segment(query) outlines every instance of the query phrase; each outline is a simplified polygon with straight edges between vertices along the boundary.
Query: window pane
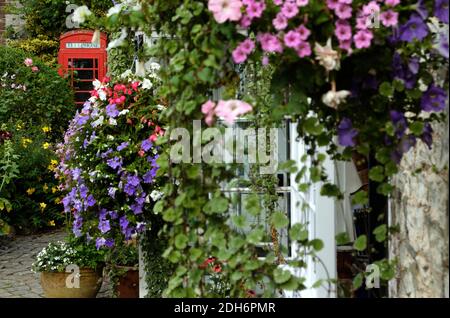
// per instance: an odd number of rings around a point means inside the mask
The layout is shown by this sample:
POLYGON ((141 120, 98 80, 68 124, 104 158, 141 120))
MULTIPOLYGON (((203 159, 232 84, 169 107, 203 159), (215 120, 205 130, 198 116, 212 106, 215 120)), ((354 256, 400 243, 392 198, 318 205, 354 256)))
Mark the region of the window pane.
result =
POLYGON ((94 71, 92 70, 79 70, 74 74, 76 78, 81 79, 89 79, 93 80, 94 78, 94 71))
POLYGON ((88 100, 91 96, 91 94, 90 93, 86 93, 76 92, 75 95, 75 101, 78 102, 83 102, 83 103, 88 100))
POLYGON ((76 68, 94 68, 94 64, 93 59, 73 59, 73 67, 76 68))
POLYGON ((92 81, 79 81, 75 83, 74 82, 74 86, 75 90, 80 91, 89 91, 93 90, 93 86, 92 81))

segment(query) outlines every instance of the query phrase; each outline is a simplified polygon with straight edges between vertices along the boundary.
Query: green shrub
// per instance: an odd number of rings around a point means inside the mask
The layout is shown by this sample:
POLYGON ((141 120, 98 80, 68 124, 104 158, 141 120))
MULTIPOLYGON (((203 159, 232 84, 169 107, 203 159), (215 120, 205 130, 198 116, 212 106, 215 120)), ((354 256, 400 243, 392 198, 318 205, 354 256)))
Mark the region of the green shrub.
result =
POLYGON ((8 46, 17 48, 21 49, 31 55, 39 57, 46 65, 54 69, 58 69, 58 61, 59 41, 51 39, 46 36, 42 35, 38 35, 37 37, 20 39, 7 40, 8 46))
POLYGON ((24 64, 25 59, 30 58, 25 52, 19 49, 6 47, 0 47, 0 100, 2 101, 0 105, 0 123, 9 123, 19 121, 27 122, 37 126, 46 125, 50 125, 55 137, 61 136, 61 134, 67 126, 69 119, 73 116, 75 109, 73 99, 73 93, 67 82, 58 75, 56 71, 49 68, 37 58, 32 58, 32 66, 28 66, 24 64))
POLYGON ((8 203, 0 213, 0 218, 5 223, 11 225, 19 232, 26 233, 61 225, 65 219, 65 215, 60 204, 60 193, 57 187, 57 183, 52 172, 57 163, 57 157, 53 150, 52 137, 49 127, 26 125, 19 121, 15 125, 2 125, 1 131, 8 131, 11 135, 11 139, 0 145, 0 156, 3 166, 3 161, 7 162, 6 155, 14 156, 14 161, 10 162, 14 167, 14 173, 12 177, 9 171, 0 168, 0 181, 6 176, 9 180, 8 186, 0 188, 0 198, 8 203))
POLYGON ((70 30, 66 27, 66 20, 70 13, 66 11, 68 4, 82 5, 86 5, 97 15, 103 15, 109 8, 113 6, 113 2, 109 0, 74 0, 70 1, 62 0, 19 0, 19 2, 22 6, 12 11, 23 16, 25 21, 25 29, 29 36, 34 37, 38 35, 44 35, 56 39, 63 33, 70 30))

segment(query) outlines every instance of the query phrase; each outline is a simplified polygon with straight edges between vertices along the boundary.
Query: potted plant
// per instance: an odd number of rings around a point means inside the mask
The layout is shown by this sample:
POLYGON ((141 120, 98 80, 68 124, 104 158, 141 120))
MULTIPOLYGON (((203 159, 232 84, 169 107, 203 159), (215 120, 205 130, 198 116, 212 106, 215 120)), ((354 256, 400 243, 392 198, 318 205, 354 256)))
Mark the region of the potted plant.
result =
POLYGON ((109 267, 108 274, 111 282, 114 287, 114 295, 120 298, 139 298, 139 255, 137 245, 135 241, 131 241, 124 244, 117 245, 109 251, 108 260, 109 267))
POLYGON ((89 243, 80 244, 77 239, 68 239, 67 243, 62 241, 49 243, 37 256, 36 260, 32 265, 33 272, 41 272, 41 285, 46 298, 95 298, 102 284, 102 272, 104 265, 104 252, 97 250, 93 244, 89 243))

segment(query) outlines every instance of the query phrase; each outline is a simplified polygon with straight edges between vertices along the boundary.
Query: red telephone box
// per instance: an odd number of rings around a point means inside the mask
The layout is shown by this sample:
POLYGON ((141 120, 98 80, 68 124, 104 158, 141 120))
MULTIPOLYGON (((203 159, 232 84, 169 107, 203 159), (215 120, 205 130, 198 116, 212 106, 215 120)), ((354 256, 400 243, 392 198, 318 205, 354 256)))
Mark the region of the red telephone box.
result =
POLYGON ((96 44, 91 42, 95 31, 87 30, 77 30, 64 33, 60 38, 60 48, 58 62, 61 66, 59 73, 62 76, 69 77, 71 85, 75 92, 75 100, 77 105, 83 105, 90 97, 90 93, 93 89, 92 82, 96 79, 102 80, 105 76, 107 71, 107 53, 106 49, 107 43, 107 36, 102 33, 100 39, 96 44))

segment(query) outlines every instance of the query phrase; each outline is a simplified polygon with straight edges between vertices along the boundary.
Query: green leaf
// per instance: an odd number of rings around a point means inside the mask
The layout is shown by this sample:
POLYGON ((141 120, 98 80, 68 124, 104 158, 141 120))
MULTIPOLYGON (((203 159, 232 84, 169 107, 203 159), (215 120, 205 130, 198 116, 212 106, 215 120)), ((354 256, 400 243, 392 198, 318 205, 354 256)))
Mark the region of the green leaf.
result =
POLYGON ((181 233, 175 237, 175 247, 178 249, 182 249, 186 248, 188 242, 188 238, 185 234, 181 233))
POLYGON ((414 121, 416 122, 412 122, 409 126, 409 128, 413 134, 417 137, 420 137, 423 133, 424 127, 424 123, 419 121, 414 121))
POLYGON ((352 199, 352 203, 356 205, 364 205, 368 203, 368 194, 366 191, 362 190, 360 190, 354 195, 353 195, 352 199))
POLYGON ((380 86, 379 91, 382 96, 389 97, 393 96, 394 92, 394 88, 393 87, 390 83, 386 82, 383 82, 380 86))
POLYGON ((383 224, 374 229, 373 233, 377 242, 381 242, 385 241, 387 234, 387 225, 385 224, 383 224))
POLYGON ((364 276, 363 273, 359 273, 354 277, 353 282, 353 287, 355 290, 360 288, 362 285, 364 276))
POLYGON ((232 222, 234 223, 236 227, 241 228, 245 228, 247 223, 246 219, 244 215, 234 215, 232 218, 232 222))
POLYGON ((369 178, 374 181, 378 182, 382 182, 384 179, 384 168, 381 166, 374 166, 369 172, 369 178))
POLYGON ((281 269, 282 268, 276 268, 273 273, 274 275, 274 281, 278 284, 282 284, 286 282, 290 279, 292 275, 289 271, 281 269))
POLYGON ((283 212, 278 211, 274 213, 273 214, 271 217, 271 221, 273 225, 276 229, 280 229, 284 228, 289 224, 289 220, 283 212))
POLYGON ((289 231, 290 236, 292 240, 297 241, 304 241, 308 239, 308 236, 309 234, 307 230, 304 225, 300 223, 297 223, 293 225, 289 231))
POLYGON ((319 239, 315 239, 311 241, 310 242, 310 243, 314 250, 318 252, 319 251, 323 249, 324 245, 323 241, 319 239))
POLYGON ((350 241, 348 234, 346 232, 342 232, 342 233, 337 234, 335 238, 336 238, 336 244, 339 245, 344 245, 349 243, 350 241))
POLYGON ((377 192, 381 194, 386 196, 390 194, 393 190, 394 188, 391 184, 387 183, 381 183, 377 188, 377 192))
POLYGON ((251 244, 257 244, 261 242, 264 234, 264 232, 262 228, 258 228, 250 232, 247 237, 247 241, 251 244))
POLYGON ((367 236, 365 235, 360 235, 355 241, 353 245, 354 248, 358 251, 364 251, 367 247, 367 236))
POLYGON ((229 206, 228 204, 228 200, 226 198, 222 197, 215 197, 206 204, 204 208, 205 212, 216 213, 223 213, 227 211, 229 206))

